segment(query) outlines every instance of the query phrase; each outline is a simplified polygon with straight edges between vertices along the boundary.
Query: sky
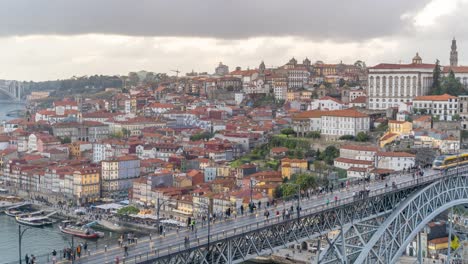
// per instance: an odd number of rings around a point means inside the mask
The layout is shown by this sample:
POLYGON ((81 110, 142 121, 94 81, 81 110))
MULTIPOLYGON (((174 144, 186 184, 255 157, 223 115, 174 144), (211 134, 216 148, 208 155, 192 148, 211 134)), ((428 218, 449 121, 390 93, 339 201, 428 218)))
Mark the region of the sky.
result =
POLYGON ((300 62, 307 57, 313 62, 319 60, 329 63, 353 63, 357 60, 363 60, 369 66, 381 63, 409 63, 417 51, 424 61, 431 64, 438 58, 442 64, 448 64, 451 41, 454 36, 457 40, 460 65, 468 65, 468 28, 464 18, 468 10, 468 0, 242 0, 62 0, 0 0, 0 79, 31 80, 35 81, 52 80, 94 74, 124 75, 131 71, 142 70, 175 74, 172 70, 179 70, 184 73, 192 71, 212 73, 219 62, 228 65, 232 71, 237 65, 244 69, 257 67, 263 59, 267 67, 283 66, 293 56, 300 62))

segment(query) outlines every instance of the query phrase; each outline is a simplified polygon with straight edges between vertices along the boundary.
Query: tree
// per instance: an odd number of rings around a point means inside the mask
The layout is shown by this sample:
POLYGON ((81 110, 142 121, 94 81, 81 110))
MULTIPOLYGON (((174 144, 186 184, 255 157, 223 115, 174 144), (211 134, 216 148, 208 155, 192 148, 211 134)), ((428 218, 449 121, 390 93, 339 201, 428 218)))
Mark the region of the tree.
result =
POLYGON ((71 143, 71 138, 67 136, 65 137, 60 139, 62 145, 63 144, 67 144, 71 143))
POLYGON ((337 158, 339 155, 339 150, 334 146, 328 146, 320 155, 320 159, 324 161, 328 164, 332 165, 335 158, 337 158))
POLYGON ((125 137, 129 137, 131 135, 131 131, 130 130, 126 128, 122 128, 122 135, 125 137))
POLYGON ((288 137, 290 136, 288 135, 293 135, 297 133, 293 130, 295 129, 293 129, 289 127, 290 128, 286 128, 281 130, 281 134, 283 134, 287 136, 288 137))
POLYGON ((433 71, 433 81, 431 89, 431 94, 436 95, 440 95, 442 94, 441 85, 441 69, 439 60, 436 60, 436 64, 433 71))
POLYGON ((318 139, 321 137, 321 133, 318 131, 311 131, 313 132, 308 132, 306 135, 307 138, 311 138, 318 139))
POLYGON ((295 179, 295 184, 299 185, 301 190, 304 191, 309 189, 314 188, 317 186, 317 180, 315 176, 311 174, 303 173, 299 174, 298 174, 295 179))
POLYGON ((127 207, 120 208, 117 212, 117 214, 121 215, 125 215, 138 214, 140 210, 134 206, 125 206, 127 207))
POLYGON ((190 140, 193 141, 197 141, 203 139, 203 140, 207 140, 213 137, 215 135, 211 133, 205 131, 205 132, 195 134, 191 136, 190 135, 190 140))
POLYGON ((346 81, 342 78, 340 78, 338 83, 339 85, 339 87, 343 87, 346 83, 346 81))
POLYGON ((451 69, 448 76, 443 78, 441 86, 441 94, 445 94, 446 93, 451 95, 456 96, 464 94, 464 88, 461 82, 456 78, 454 73, 451 69))
POLYGON ((328 167, 323 161, 315 160, 313 163, 314 168, 315 172, 319 174, 319 175, 323 175, 322 174, 327 168, 328 167))
POLYGON ((340 140, 353 140, 356 138, 352 135, 342 135, 344 136, 340 136, 339 139, 340 140))
POLYGON ((369 140, 370 139, 369 135, 364 132, 362 132, 362 131, 358 133, 356 137, 356 141, 361 142, 365 142, 369 140))

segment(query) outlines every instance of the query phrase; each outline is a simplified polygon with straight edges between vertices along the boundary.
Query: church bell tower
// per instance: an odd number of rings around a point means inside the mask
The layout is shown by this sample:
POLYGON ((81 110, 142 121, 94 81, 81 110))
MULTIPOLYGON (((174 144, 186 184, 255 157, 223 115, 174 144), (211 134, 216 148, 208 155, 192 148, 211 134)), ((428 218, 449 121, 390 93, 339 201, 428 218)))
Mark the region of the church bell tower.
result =
POLYGON ((456 42, 455 37, 452 41, 451 47, 450 58, 450 66, 454 67, 458 66, 458 55, 456 42))

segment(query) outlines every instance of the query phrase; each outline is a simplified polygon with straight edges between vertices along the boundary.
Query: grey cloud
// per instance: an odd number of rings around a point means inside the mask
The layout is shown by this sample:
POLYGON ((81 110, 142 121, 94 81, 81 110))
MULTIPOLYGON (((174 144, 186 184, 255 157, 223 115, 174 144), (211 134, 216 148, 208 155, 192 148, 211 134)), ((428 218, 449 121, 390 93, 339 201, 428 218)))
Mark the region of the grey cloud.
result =
POLYGON ((94 33, 139 36, 166 36, 211 37, 225 39, 238 39, 262 36, 299 36, 313 39, 358 40, 392 35, 408 27, 408 22, 400 18, 402 14, 419 10, 430 0, 254 0, 110 0, 0 0, 0 36, 18 36, 41 34, 72 35, 94 33))

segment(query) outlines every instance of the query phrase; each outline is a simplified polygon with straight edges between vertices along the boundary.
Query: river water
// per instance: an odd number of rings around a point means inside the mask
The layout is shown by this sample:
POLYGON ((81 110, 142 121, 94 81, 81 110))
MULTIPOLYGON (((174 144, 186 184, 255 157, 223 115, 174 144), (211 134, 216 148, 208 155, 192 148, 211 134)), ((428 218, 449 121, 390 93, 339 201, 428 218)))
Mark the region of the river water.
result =
MULTIPOLYGON (((58 224, 54 224, 53 226, 38 228, 33 227, 25 231, 22 241, 22 255, 28 254, 29 255, 33 254, 39 256, 51 253, 54 249, 58 252, 65 247, 71 247, 72 240, 70 235, 61 233, 58 227, 58 224)), ((0 215, 0 264, 15 262, 17 262, 19 258, 18 245, 18 225, 13 217, 8 216, 2 213, 0 215)), ((112 245, 117 243, 117 240, 120 234, 113 232, 108 232, 104 231, 105 237, 98 240, 87 240, 90 249, 93 250, 97 247, 101 248, 105 244, 112 245)), ((75 246, 82 242, 86 241, 75 237, 73 242, 75 246)))
POLYGON ((8 120, 16 118, 17 117, 12 117, 6 116, 7 113, 14 110, 20 110, 24 109, 24 105, 13 102, 8 102, 8 98, 3 96, 0 92, 0 125, 2 120, 8 120))

